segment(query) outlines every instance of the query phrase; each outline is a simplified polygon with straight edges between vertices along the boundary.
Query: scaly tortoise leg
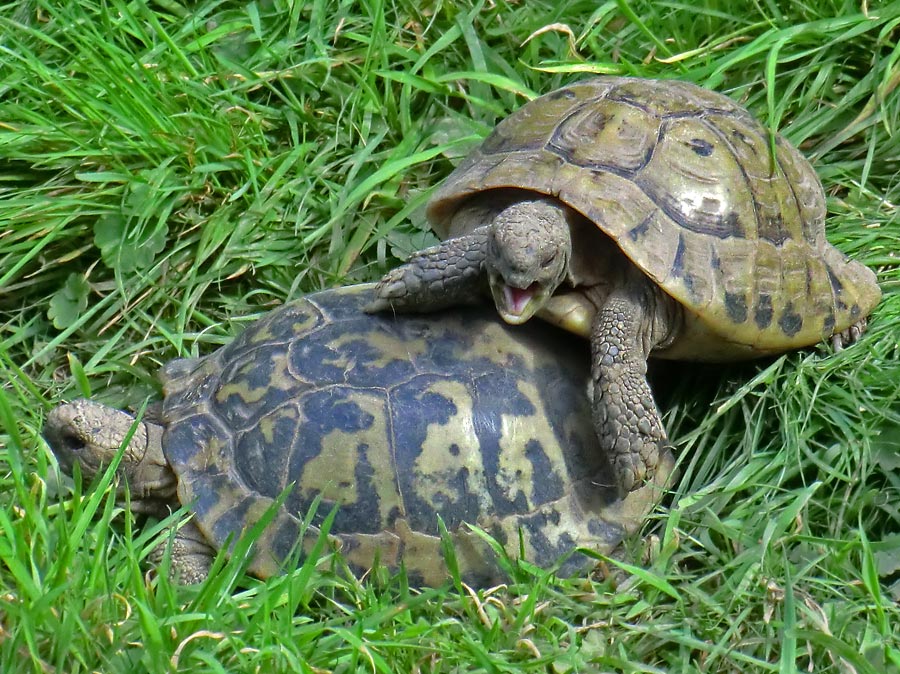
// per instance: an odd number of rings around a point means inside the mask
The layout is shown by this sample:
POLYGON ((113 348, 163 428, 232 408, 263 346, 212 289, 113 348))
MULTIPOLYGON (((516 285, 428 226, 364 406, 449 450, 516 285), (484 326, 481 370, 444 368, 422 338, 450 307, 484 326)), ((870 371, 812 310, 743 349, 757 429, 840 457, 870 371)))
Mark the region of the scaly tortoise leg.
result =
POLYGON ((668 441, 661 417, 646 377, 648 355, 655 345, 668 341, 677 323, 674 303, 646 281, 638 281, 633 277, 611 292, 599 308, 593 324, 592 339, 593 422, 602 448, 611 463, 616 480, 624 495, 639 488, 653 477, 668 441))
POLYGON ((839 333, 835 333, 830 339, 834 351, 838 352, 858 341, 867 329, 867 318, 865 317, 860 320, 839 333))
POLYGON ((446 240, 435 246, 414 253, 406 263, 388 272, 375 287, 375 299, 364 308, 369 313, 390 310, 402 312, 417 311, 431 311, 459 305, 483 302, 486 288, 485 264, 489 227, 480 227, 466 235, 446 240))
MULTIPOLYGON (((171 545, 170 571, 169 575, 170 579, 186 585, 202 583, 207 578, 216 553, 192 519, 180 527, 174 534, 171 545)), ((169 545, 169 539, 167 538, 152 550, 149 556, 150 561, 156 565, 160 564, 169 545)))

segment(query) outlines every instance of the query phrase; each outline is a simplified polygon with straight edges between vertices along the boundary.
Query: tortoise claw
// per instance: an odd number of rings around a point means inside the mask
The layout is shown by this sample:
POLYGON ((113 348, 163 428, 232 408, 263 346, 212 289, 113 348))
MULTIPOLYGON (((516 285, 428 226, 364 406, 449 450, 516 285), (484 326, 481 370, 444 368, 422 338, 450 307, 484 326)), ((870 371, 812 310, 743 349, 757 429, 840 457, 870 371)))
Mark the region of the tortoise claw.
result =
POLYGON ((867 330, 867 318, 864 317, 859 321, 843 331, 834 334, 831 338, 831 343, 835 352, 840 352, 845 348, 859 341, 862 335, 867 330))

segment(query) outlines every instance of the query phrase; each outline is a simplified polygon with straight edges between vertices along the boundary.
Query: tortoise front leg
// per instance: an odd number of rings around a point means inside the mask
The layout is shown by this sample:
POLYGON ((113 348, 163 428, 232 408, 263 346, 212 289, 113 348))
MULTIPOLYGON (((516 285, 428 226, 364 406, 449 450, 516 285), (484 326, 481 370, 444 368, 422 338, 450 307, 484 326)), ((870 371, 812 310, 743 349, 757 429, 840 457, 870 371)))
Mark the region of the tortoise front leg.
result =
MULTIPOLYGON (((216 552, 208 543, 205 537, 191 519, 177 530, 172 541, 170 567, 170 579, 186 585, 203 583, 208 576, 216 552)), ((169 544, 168 538, 156 547, 150 554, 150 559, 153 563, 159 565, 169 544)))
POLYGON ((632 277, 610 293, 599 309, 594 321, 592 332, 593 421, 600 443, 610 462, 619 488, 626 494, 641 487, 645 482, 652 479, 668 441, 661 417, 646 377, 648 356, 653 347, 669 339, 675 323, 673 311, 677 311, 674 302, 645 280, 632 277))
POLYGON ((373 313, 390 309, 398 312, 431 311, 464 304, 473 304, 483 300, 486 287, 486 275, 484 265, 486 256, 489 227, 480 227, 466 235, 446 240, 435 246, 414 253, 406 263, 388 272, 375 287, 375 298, 364 310, 373 313))

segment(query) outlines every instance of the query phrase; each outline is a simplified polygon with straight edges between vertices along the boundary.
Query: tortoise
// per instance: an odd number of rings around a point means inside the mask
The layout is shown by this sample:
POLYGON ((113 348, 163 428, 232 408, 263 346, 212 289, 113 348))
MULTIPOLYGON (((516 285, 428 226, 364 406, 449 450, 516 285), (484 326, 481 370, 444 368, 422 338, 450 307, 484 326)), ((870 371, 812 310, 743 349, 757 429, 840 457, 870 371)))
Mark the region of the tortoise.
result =
POLYGON ((427 216, 443 242, 418 253, 383 277, 367 310, 426 311, 479 300, 489 289, 500 316, 510 324, 522 324, 535 314, 590 340, 594 423, 603 451, 610 456, 623 495, 651 478, 668 440, 646 376, 647 357, 722 362, 775 354, 830 338, 837 349, 858 338, 881 295, 873 272, 829 244, 825 236, 825 197, 822 185, 809 162, 783 136, 773 136, 743 108, 724 95, 684 82, 609 76, 580 81, 528 102, 502 122, 445 180, 427 205, 427 216))
MULTIPOLYGON (((522 549, 531 561, 547 567, 577 547, 609 554, 625 536, 635 532, 664 491, 672 456, 656 482, 623 502, 616 498, 609 464, 602 459, 591 422, 581 343, 551 325, 512 333, 489 308, 469 308, 432 318, 371 316, 361 310, 373 291, 371 284, 316 293, 272 311, 227 345, 203 358, 174 360, 161 369, 164 396, 158 422, 137 421, 129 414, 83 398, 54 408, 48 416, 43 433, 65 471, 78 463, 84 476, 91 477, 112 461, 130 430, 137 427, 117 469, 129 484, 132 509, 162 515, 185 504, 195 516, 177 532, 172 549, 172 569, 186 584, 203 581, 215 554, 259 521, 286 490, 290 490, 256 544, 247 570, 264 579, 288 565, 297 545, 307 552, 318 538, 321 519, 337 505, 329 535, 353 570, 363 574, 378 558, 391 569, 403 564, 412 583, 435 586, 447 577, 437 517, 441 517, 453 543, 462 577, 481 586, 504 578, 489 545, 466 522, 489 533, 515 557, 522 549), (305 530, 300 522, 316 499, 320 499, 312 525, 305 530)), ((597 561, 578 551, 560 563, 560 574, 586 572, 597 561)))

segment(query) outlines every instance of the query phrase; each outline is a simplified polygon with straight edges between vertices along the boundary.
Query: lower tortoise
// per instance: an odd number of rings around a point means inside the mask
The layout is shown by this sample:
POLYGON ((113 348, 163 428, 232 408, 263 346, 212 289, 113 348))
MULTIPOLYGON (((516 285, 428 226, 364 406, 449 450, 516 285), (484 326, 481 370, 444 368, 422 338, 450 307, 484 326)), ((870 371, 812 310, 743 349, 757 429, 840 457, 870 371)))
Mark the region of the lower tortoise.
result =
POLYGON ((624 494, 651 479, 669 442, 645 375, 647 357, 708 361, 728 361, 779 353, 831 338, 838 346, 857 337, 881 295, 873 272, 830 245, 825 236, 825 196, 821 183, 806 158, 781 136, 773 136, 743 108, 725 96, 685 82, 616 77, 601 77, 577 82, 529 102, 505 119, 434 193, 426 214, 444 243, 413 255, 406 264, 388 273, 379 285, 369 310, 422 311, 475 301, 489 290, 499 314, 510 324, 521 324, 536 315, 590 339, 595 428, 603 451, 609 456, 624 494))
MULTIPOLYGON (((320 535, 316 525, 337 504, 330 535, 354 570, 366 571, 377 556, 391 568, 403 563, 413 583, 438 585, 446 576, 437 516, 441 517, 451 537, 463 577, 482 585, 501 579, 491 548, 465 522, 484 529, 516 556, 521 547, 530 560, 546 567, 578 546, 606 554, 639 525, 661 495, 673 460, 667 455, 654 483, 622 500, 617 500, 609 465, 603 460, 591 422, 583 351, 562 332, 547 325, 512 332, 487 309, 461 310, 428 318, 371 316, 361 311, 372 291, 371 285, 316 293, 267 314, 230 343, 205 358, 174 360, 161 370, 164 393, 159 423, 139 422, 119 466, 136 510, 161 512, 186 504, 195 516, 177 532, 172 551, 173 570, 185 582, 199 582, 206 576, 214 553, 257 523, 288 488, 287 497, 254 547, 248 570, 263 578, 281 571, 298 544, 307 549, 320 535), (321 499, 314 523, 301 538, 301 520, 317 497, 321 499)), ((52 409, 43 432, 65 470, 77 463, 88 478, 111 461, 136 421, 131 415, 85 399, 52 409)), ((590 568, 591 558, 578 552, 567 558, 560 571, 570 575, 590 568)))

